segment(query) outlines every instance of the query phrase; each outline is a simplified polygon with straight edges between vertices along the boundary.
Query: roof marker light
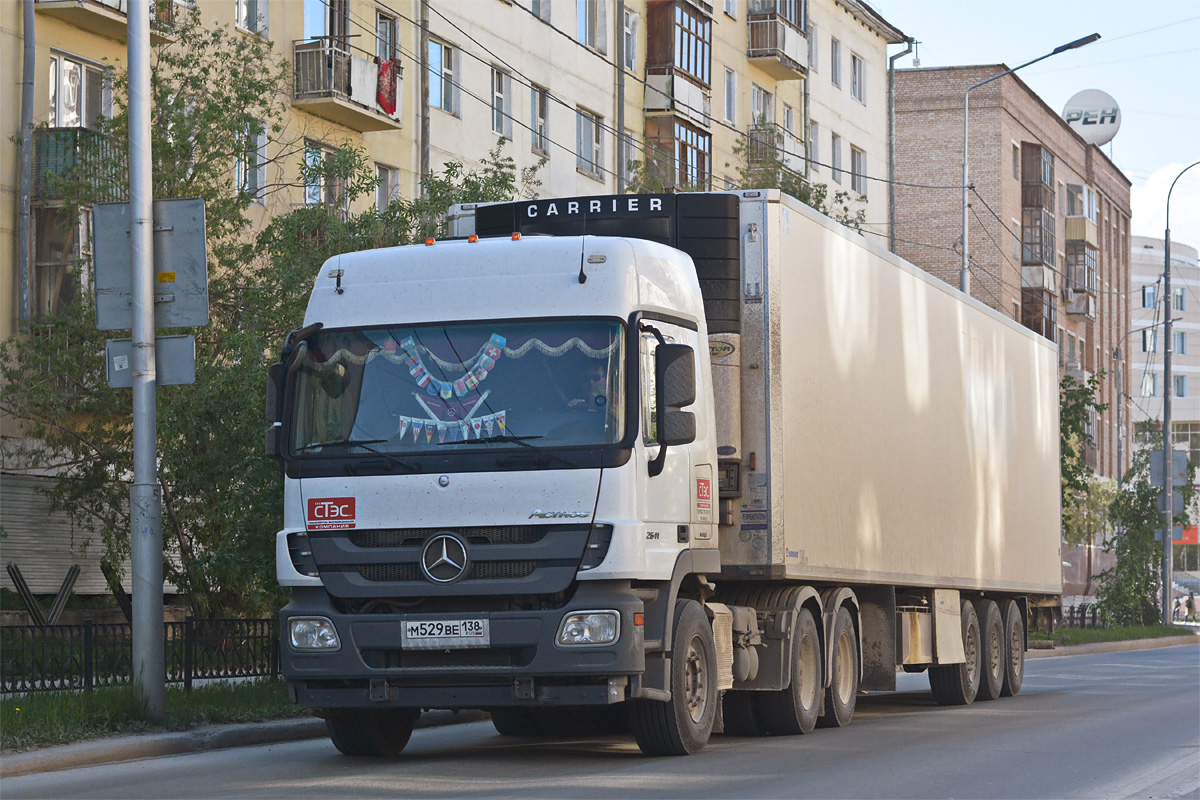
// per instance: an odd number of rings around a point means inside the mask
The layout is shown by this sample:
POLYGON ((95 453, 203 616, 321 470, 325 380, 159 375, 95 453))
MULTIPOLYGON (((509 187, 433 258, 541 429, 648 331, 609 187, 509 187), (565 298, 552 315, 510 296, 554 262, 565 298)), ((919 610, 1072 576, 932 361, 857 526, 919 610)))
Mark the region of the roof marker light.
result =
POLYGON ((431 237, 432 238, 428 238, 424 241, 426 246, 431 246, 435 243, 435 239, 431 237))
POLYGON ((521 239, 521 233, 519 232, 514 232, 511 237, 512 241, 517 241, 521 239))
POLYGON ((468 242, 470 243, 474 243, 478 241, 478 236, 474 234, 472 234, 468 236, 468 242))

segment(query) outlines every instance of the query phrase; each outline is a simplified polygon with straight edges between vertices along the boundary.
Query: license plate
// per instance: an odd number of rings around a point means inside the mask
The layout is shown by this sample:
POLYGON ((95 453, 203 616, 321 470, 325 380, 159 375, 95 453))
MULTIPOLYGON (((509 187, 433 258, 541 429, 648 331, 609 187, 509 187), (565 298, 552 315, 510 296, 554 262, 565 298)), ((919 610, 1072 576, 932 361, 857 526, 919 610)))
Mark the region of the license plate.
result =
POLYGON ((474 619, 456 619, 412 621, 404 621, 402 629, 402 645, 407 648, 416 649, 434 649, 484 647, 490 646, 489 619, 472 618, 474 619))

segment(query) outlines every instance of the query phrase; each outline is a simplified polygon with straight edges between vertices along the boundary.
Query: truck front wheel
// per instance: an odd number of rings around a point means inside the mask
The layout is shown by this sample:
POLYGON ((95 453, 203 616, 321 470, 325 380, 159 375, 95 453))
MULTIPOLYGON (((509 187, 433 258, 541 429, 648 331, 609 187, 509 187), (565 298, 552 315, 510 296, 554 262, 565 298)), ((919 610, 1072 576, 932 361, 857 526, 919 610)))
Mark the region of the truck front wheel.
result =
POLYGON ((710 624, 700 604, 692 600, 679 600, 675 606, 674 633, 671 654, 671 700, 664 702, 640 699, 631 701, 630 723, 636 740, 643 753, 650 756, 673 756, 694 754, 706 745, 711 735, 718 703, 715 644, 710 624))
POLYGON ((394 757, 402 751, 410 739, 416 721, 420 714, 418 709, 371 709, 349 711, 327 712, 326 727, 333 744, 343 755, 358 756, 394 757))

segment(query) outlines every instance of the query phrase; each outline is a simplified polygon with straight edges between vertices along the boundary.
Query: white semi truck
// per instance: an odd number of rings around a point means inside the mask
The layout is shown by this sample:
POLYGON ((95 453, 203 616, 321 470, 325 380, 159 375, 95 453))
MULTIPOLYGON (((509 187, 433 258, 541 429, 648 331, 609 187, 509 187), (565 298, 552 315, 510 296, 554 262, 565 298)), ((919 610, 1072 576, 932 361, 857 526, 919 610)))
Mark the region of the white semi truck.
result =
POLYGON ((277 573, 292 597, 281 613, 283 670, 293 699, 325 716, 331 738, 343 754, 390 755, 402 750, 422 709, 487 709, 500 733, 521 736, 619 711, 645 754, 682 756, 703 749, 712 732, 793 735, 850 723, 859 692, 895 689, 897 671, 926 672, 938 703, 964 704, 1019 692, 1029 620, 1061 592, 1057 361, 1055 345, 776 190, 720 193, 604 196, 456 207, 451 216, 463 238, 336 256, 320 270, 305 317, 270 373, 268 450, 283 461, 285 510, 277 545, 277 573))

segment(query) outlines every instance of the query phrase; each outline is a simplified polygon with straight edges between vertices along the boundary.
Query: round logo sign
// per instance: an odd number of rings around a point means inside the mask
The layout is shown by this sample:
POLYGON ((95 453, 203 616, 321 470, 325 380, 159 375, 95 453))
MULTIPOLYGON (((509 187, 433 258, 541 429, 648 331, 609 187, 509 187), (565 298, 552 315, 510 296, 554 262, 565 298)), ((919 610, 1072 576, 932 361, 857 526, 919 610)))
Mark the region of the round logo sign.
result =
POLYGON ((1121 116, 1119 107, 1113 98, 1102 90, 1088 89, 1077 93, 1068 100, 1062 113, 1063 118, 1073 130, 1082 136, 1089 144, 1102 145, 1113 139, 1120 127, 1121 116))
POLYGON ((454 582, 462 577, 466 572, 469 564, 465 542, 454 534, 446 532, 435 535, 426 542, 421 555, 421 570, 427 579, 433 582, 442 584, 454 582))

